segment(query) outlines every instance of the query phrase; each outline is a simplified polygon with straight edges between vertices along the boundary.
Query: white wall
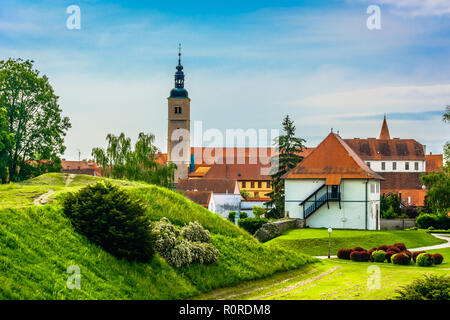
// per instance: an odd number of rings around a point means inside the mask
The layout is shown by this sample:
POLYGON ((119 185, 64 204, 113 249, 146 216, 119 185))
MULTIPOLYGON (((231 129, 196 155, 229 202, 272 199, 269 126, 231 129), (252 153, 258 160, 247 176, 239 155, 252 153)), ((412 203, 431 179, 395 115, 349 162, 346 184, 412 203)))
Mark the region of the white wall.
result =
POLYGON ((239 212, 240 208, 241 199, 241 195, 231 194, 216 194, 218 193, 214 194, 215 210, 214 212, 219 214, 227 218, 230 211, 234 211, 239 212))
MULTIPOLYGON (((366 229, 366 180, 362 179, 343 179, 341 182, 341 209, 338 201, 329 202, 329 209, 326 203, 310 216, 306 219, 306 225, 315 228, 325 228, 329 226, 336 228, 361 229, 366 229)), ((326 181, 322 180, 303 179, 301 180, 285 180, 285 188, 286 192, 285 205, 285 210, 289 211, 290 218, 303 218, 303 207, 298 205, 316 190, 326 181)), ((380 198, 380 186, 378 180, 370 180, 367 189, 367 229, 372 230, 379 228, 380 220, 379 202, 380 198), (371 193, 371 183, 373 186, 373 193, 371 193)))
POLYGON ((391 161, 365 160, 366 164, 370 162, 370 168, 376 172, 425 172, 426 170, 426 165, 425 161, 404 161, 405 160, 397 161, 391 161), (405 169, 405 162, 409 162, 409 170, 405 169), (396 162, 397 165, 396 170, 393 169, 393 162, 396 162), (382 170, 382 162, 386 163, 385 164, 385 170, 382 170), (418 170, 415 170, 415 163, 417 162, 418 164, 418 170))

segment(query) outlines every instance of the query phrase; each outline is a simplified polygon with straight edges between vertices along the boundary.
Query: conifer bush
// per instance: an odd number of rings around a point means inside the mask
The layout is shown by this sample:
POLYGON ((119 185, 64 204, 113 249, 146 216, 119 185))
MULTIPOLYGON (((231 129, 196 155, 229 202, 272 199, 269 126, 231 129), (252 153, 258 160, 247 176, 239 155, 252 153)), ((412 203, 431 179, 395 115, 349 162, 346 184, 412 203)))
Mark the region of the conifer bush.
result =
POLYGON ((402 252, 395 254, 392 258, 391 256, 391 260, 394 264, 403 265, 409 265, 411 260, 410 256, 404 252, 402 252))
POLYGON ((373 261, 376 262, 383 262, 385 260, 386 254, 387 253, 382 250, 377 250, 372 253, 373 261))
POLYGON ((433 264, 438 265, 438 264, 442 264, 442 263, 444 259, 444 258, 441 254, 437 253, 436 254, 432 254, 432 256, 433 264))
POLYGON ((131 261, 148 262, 154 254, 155 238, 148 226, 150 222, 145 213, 146 209, 142 202, 138 200, 132 199, 126 191, 108 182, 100 182, 96 184, 88 186, 75 193, 70 193, 63 199, 63 209, 64 213, 70 220, 72 225, 76 231, 85 236, 91 241, 98 245, 118 258, 125 258, 131 261))
POLYGON ((420 266, 432 266, 433 262, 433 259, 431 254, 426 253, 422 253, 418 255, 417 260, 417 264, 420 266))

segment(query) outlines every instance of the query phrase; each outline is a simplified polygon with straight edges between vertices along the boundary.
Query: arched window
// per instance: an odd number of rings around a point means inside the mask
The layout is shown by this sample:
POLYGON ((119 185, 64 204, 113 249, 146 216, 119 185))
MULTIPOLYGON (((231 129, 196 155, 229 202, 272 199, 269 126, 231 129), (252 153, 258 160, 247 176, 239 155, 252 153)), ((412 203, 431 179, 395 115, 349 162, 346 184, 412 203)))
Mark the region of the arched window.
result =
POLYGON ((175 114, 181 114, 182 112, 182 111, 181 107, 177 106, 175 108, 175 114))

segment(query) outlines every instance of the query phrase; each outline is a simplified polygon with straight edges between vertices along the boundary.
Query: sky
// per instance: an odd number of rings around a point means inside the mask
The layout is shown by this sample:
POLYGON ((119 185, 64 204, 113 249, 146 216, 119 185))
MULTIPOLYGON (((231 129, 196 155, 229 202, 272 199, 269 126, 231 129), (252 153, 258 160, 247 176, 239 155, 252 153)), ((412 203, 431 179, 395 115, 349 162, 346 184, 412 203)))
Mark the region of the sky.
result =
POLYGON ((2 0, 0 4, 0 59, 21 58, 34 60, 36 68, 48 77, 58 96, 63 115, 70 118, 72 125, 65 139, 67 159, 90 158, 92 147, 105 147, 107 134, 123 132, 134 140, 140 132, 155 133, 157 146, 165 153, 167 140, 167 98, 174 85, 173 76, 178 57, 178 44, 182 43, 182 62, 186 76, 185 85, 191 99, 191 121, 202 121, 203 130, 217 129, 225 133, 225 129, 279 129, 283 118, 288 114, 296 125, 296 135, 307 139, 307 146, 316 146, 332 129, 344 138, 378 137, 385 113, 392 137, 412 138, 426 145, 427 152, 442 153, 442 146, 450 137, 450 126, 440 121, 443 111, 450 100, 450 0, 367 0, 304 1, 298 0, 194 1, 32 1, 2 0), (380 8, 380 29, 369 30, 367 8, 373 4, 380 8), (72 15, 66 11, 71 4, 80 7, 80 29, 68 29, 66 20, 72 15))

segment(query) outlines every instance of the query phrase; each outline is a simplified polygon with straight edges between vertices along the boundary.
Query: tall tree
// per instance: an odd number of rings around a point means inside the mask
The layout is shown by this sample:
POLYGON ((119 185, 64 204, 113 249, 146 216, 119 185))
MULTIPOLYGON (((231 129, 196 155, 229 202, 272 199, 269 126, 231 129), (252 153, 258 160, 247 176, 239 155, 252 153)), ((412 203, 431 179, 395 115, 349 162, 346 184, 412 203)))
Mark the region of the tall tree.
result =
POLYGON ((293 121, 287 115, 282 122, 284 134, 274 139, 276 148, 278 149, 278 154, 275 159, 278 163, 278 167, 271 173, 272 182, 271 180, 272 191, 267 195, 272 199, 265 204, 268 205, 272 205, 272 210, 266 215, 276 218, 280 218, 284 216, 284 198, 285 200, 284 180, 280 178, 292 169, 296 167, 298 163, 303 160, 301 153, 305 148, 304 144, 306 140, 301 138, 295 137, 295 132, 296 128, 293 121))
POLYGON ((6 115, 6 109, 0 107, 0 183, 7 183, 8 171, 8 154, 10 153, 14 143, 14 137, 8 130, 8 125, 6 115))
POLYGON ((15 181, 26 179, 31 171, 22 169, 27 168, 33 163, 41 164, 40 160, 55 160, 58 154, 62 154, 65 149, 63 144, 66 132, 71 126, 68 118, 61 115, 62 110, 58 107, 58 99, 46 76, 40 76, 38 70, 34 69, 32 60, 12 59, 0 61, 0 98, 1 106, 6 109, 7 120, 9 133, 14 134, 14 145, 8 154, 8 165, 10 180, 15 181))
POLYGON ((155 138, 153 134, 140 133, 136 142, 133 150, 131 146, 131 139, 126 137, 123 132, 118 136, 109 133, 107 136, 108 145, 106 149, 100 148, 93 148, 92 155, 97 163, 102 169, 103 176, 121 179, 126 179, 136 181, 142 181, 166 187, 173 187, 174 170, 177 167, 173 164, 161 165, 156 162, 156 154, 158 150, 154 143, 155 138))
MULTIPOLYGON (((444 162, 444 170, 446 171, 450 171, 450 141, 447 141, 444 146, 443 151, 445 164, 444 162)), ((448 105, 447 104, 446 109, 442 117, 442 121, 448 123, 450 123, 450 105, 448 105)))

